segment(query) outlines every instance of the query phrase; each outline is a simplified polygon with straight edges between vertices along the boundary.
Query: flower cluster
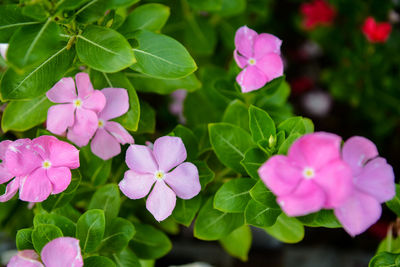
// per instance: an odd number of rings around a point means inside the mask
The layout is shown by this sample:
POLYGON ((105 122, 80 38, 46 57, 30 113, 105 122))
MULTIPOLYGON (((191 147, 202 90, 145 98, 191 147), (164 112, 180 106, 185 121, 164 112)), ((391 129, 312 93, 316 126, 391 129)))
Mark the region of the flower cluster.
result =
POLYGON ((92 138, 91 147, 92 152, 99 157, 105 160, 109 159, 117 155, 121 152, 120 144, 133 143, 134 141, 131 135, 118 123, 110 120, 125 114, 129 108, 129 97, 126 89, 120 88, 105 88, 101 90, 94 90, 87 73, 78 73, 75 77, 75 83, 72 77, 63 78, 50 89, 46 94, 49 100, 60 105, 55 105, 49 108, 47 119, 47 129, 52 133, 64 136, 79 146, 86 146, 92 138))
POLYGON ((307 134, 295 141, 289 150, 287 156, 277 155, 270 158, 258 171, 261 178, 266 185, 277 197, 277 201, 285 213, 291 216, 301 216, 324 209, 333 209, 336 216, 348 233, 353 236, 361 233, 378 220, 381 214, 381 208, 380 204, 393 198, 395 194, 394 175, 392 168, 383 158, 379 157, 376 147, 371 141, 365 138, 356 136, 347 140, 341 149, 341 138, 335 134, 320 132, 311 134, 307 134))
POLYGON ((5 202, 12 198, 19 189, 19 198, 24 201, 33 202, 40 202, 45 200, 51 194, 59 194, 67 188, 71 181, 71 173, 70 169, 75 169, 79 167, 79 152, 75 147, 52 136, 41 136, 33 140, 27 139, 19 139, 13 142, 7 140, 0 143, 0 158, 2 161, 0 165, 0 185, 8 182, 5 193, 0 196, 0 202, 5 202))

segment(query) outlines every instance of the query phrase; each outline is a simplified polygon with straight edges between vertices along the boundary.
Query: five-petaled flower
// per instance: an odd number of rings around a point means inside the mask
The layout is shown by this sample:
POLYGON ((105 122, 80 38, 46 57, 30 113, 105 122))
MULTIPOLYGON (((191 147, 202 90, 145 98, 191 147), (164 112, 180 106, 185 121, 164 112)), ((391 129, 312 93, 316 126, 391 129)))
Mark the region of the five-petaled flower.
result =
POLYGON ((303 16, 303 25, 306 29, 310 30, 314 28, 319 25, 330 25, 333 21, 336 15, 335 9, 324 0, 315 0, 313 2, 305 3, 300 6, 300 11, 303 16))
POLYGON ((391 32, 392 28, 390 23, 386 22, 377 23, 375 19, 372 17, 368 17, 365 21, 362 27, 362 32, 371 43, 383 43, 387 41, 391 32))
POLYGON ((259 89, 265 85, 268 82, 283 75, 283 62, 280 55, 280 48, 282 41, 275 36, 267 33, 258 34, 253 30, 245 26, 243 26, 237 30, 235 37, 235 44, 236 48, 234 52, 234 58, 239 67, 243 69, 236 78, 236 80, 241 87, 242 92, 248 92, 259 89))
POLYGON ((119 184, 121 191, 127 196, 132 199, 139 199, 145 197, 149 192, 153 185, 154 186, 146 201, 146 207, 153 215, 157 221, 161 221, 170 216, 175 206, 177 196, 183 199, 190 199, 197 195, 201 189, 197 167, 193 164, 188 162, 184 162, 187 156, 185 147, 180 137, 163 136, 155 141, 152 151, 148 146, 138 145, 131 145, 126 152, 126 162, 130 170, 126 171, 124 177, 119 184))

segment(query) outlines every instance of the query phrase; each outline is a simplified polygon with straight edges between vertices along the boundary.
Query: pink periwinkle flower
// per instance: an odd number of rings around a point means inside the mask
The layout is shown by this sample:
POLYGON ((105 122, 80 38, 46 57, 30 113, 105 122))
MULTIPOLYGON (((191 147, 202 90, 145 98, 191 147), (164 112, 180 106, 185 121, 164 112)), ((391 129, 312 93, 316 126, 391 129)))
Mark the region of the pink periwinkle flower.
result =
POLYGON ((98 128, 91 142, 91 149, 93 153, 104 160, 109 159, 117 155, 121 152, 120 144, 133 143, 134 141, 131 135, 118 123, 110 120, 125 114, 129 108, 129 97, 126 89, 118 88, 106 88, 101 91, 106 98, 106 104, 103 110, 98 115, 98 128))
POLYGON ((138 145, 131 145, 126 152, 126 162, 130 170, 126 171, 123 179, 119 184, 121 191, 127 196, 132 199, 139 199, 147 196, 154 183, 154 186, 146 201, 146 207, 153 215, 157 221, 161 221, 170 216, 175 206, 177 196, 183 199, 190 199, 197 195, 201 189, 197 167, 193 164, 188 162, 184 162, 187 156, 185 147, 180 137, 163 136, 157 139, 152 150, 148 146, 138 145))
POLYGON ((384 158, 378 156, 378 152, 374 143, 364 137, 354 136, 346 141, 342 149, 342 156, 344 161, 351 167, 353 179, 354 188, 353 192, 341 206, 335 208, 334 213, 341 223, 344 229, 352 236, 358 235, 366 230, 380 218, 381 214, 381 203, 385 202, 391 199, 395 196, 395 192, 394 173, 392 167, 388 164, 384 158))
POLYGON ((171 95, 172 101, 169 106, 170 113, 177 116, 179 121, 181 124, 185 124, 186 122, 186 118, 185 118, 183 113, 184 109, 184 102, 186 98, 187 94, 187 91, 183 89, 181 89, 174 91, 171 95))
POLYGON ((318 211, 323 208, 332 208, 337 207, 344 203, 352 191, 352 176, 350 167, 340 158, 340 150, 341 138, 334 134, 322 132, 315 132, 317 133, 307 134, 295 141, 288 151, 288 156, 280 155, 276 155, 272 157, 259 168, 258 172, 262 180, 266 185, 277 197, 277 201, 285 213, 290 216, 299 216, 318 211))
POLYGON ((83 266, 83 261, 79 244, 79 240, 75 238, 69 237, 59 237, 51 241, 44 246, 41 252, 41 260, 43 264, 39 261, 39 257, 34 250, 27 250, 19 251, 16 255, 12 257, 7 266, 8 267, 22 267, 20 266, 29 267, 79 267, 83 266))
POLYGON ((237 30, 235 37, 235 44, 236 48, 234 52, 234 58, 239 67, 243 69, 236 78, 236 80, 241 87, 242 92, 249 92, 261 88, 268 82, 283 75, 283 62, 280 53, 280 49, 282 41, 274 35, 266 33, 258 34, 253 30, 245 26, 243 26, 237 30))
POLYGON ((106 103, 105 96, 98 90, 94 90, 87 73, 82 72, 75 75, 76 87, 76 91, 74 81, 72 77, 63 78, 50 89, 46 94, 49 100, 56 103, 60 103, 49 108, 47 119, 47 129, 54 134, 63 135, 67 132, 67 138, 79 146, 86 146, 98 127, 98 119, 97 115, 104 107, 106 103))
POLYGON ((24 201, 33 202, 40 202, 45 200, 51 194, 56 194, 60 193, 66 189, 70 183, 71 179, 71 169, 79 168, 79 152, 75 147, 52 136, 41 136, 32 140, 28 139, 20 139, 13 142, 9 141, 4 141, 0 143, 0 159, 2 160, 1 167, 2 172, 0 178, 0 184, 10 181, 7 185, 5 193, 0 198, 0 202, 5 202, 12 198, 19 189, 19 198, 24 201))

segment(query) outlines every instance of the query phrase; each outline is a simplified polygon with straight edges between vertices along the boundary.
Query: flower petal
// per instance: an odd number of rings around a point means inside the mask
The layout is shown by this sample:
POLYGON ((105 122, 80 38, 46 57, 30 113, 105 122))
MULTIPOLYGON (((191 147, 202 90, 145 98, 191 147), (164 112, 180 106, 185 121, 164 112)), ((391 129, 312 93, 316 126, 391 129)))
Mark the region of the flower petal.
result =
POLYGON ((162 221, 171 215, 176 203, 176 196, 174 192, 166 185, 164 181, 157 181, 152 191, 147 199, 146 203, 146 207, 154 217, 158 221, 162 221))
POLYGON ((15 176, 23 176, 30 173, 33 170, 42 164, 42 158, 38 154, 32 147, 32 141, 28 139, 19 139, 10 144, 5 156, 5 160, 6 166, 10 173, 15 176))
POLYGON ((354 177, 361 172, 364 165, 367 161, 378 156, 378 151, 374 143, 366 138, 358 136, 353 136, 346 141, 343 146, 342 151, 342 156, 344 161, 349 164, 352 169, 354 177))
POLYGON ((319 211, 323 206, 325 202, 325 196, 323 192, 313 181, 307 180, 303 180, 296 189, 295 191, 287 195, 278 197, 277 200, 282 209, 287 215, 292 216, 302 216, 311 213, 319 211))
POLYGON ((8 149, 8 146, 13 142, 9 140, 5 140, 1 142, 0 143, 0 159, 3 160, 5 159, 5 154, 8 149))
POLYGON ((91 84, 89 76, 87 73, 81 72, 82 73, 77 73, 75 77, 76 85, 78 93, 78 97, 83 100, 90 95, 94 91, 92 83, 91 84))
POLYGON ((120 189, 123 193, 125 195, 131 199, 139 199, 145 197, 149 192, 152 186, 156 180, 152 174, 143 174, 137 173, 131 170, 125 172, 124 178, 120 181, 119 186, 120 189))
POLYGON ((44 265, 38 261, 39 256, 38 256, 34 250, 21 250, 23 251, 19 251, 16 255, 11 258, 7 265, 7 267, 44 267, 44 265))
POLYGON ((109 120, 120 116, 124 114, 128 111, 129 107, 129 97, 126 89, 120 88, 106 88, 101 90, 101 91, 104 95, 106 99, 106 105, 103 110, 99 115, 99 118, 101 118, 105 120, 109 120))
POLYGON ((112 121, 107 121, 104 128, 121 144, 125 144, 128 143, 130 144, 134 143, 134 139, 133 138, 125 128, 120 124, 116 122, 112 121))
POLYGON ((334 210, 335 215, 341 223, 344 229, 352 236, 360 234, 366 230, 372 225, 380 218, 381 214, 381 206, 377 200, 373 197, 356 190, 353 193, 344 204, 334 210))
POLYGON ((14 177, 14 175, 10 173, 5 163, 0 163, 0 184, 6 183, 14 177))
POLYGON ((52 194, 58 194, 66 190, 69 185, 71 181, 71 172, 69 168, 65 167, 56 167, 54 168, 52 167, 47 170, 47 176, 50 181, 52 185, 52 194))
POLYGON ((267 78, 267 82, 268 82, 274 79, 283 75, 284 65, 283 67, 283 62, 280 56, 276 54, 272 53, 264 55, 260 60, 256 60, 256 67, 260 69, 265 75, 267 78))
POLYGON ((47 130, 48 130, 53 133, 59 135, 63 135, 67 129, 67 128, 72 126, 74 123, 75 111, 75 107, 71 104, 61 104, 59 105, 55 105, 50 107, 48 110, 46 125, 47 130))
POLYGON ((185 147, 181 137, 164 136, 159 138, 154 142, 153 151, 154 156, 158 164, 160 170, 167 172, 180 164, 186 159, 187 155, 185 147))
POLYGON ((51 139, 48 146, 49 148, 49 160, 51 161, 52 167, 67 167, 71 169, 75 169, 80 166, 79 155, 79 150, 75 147, 67 142, 61 141, 57 139, 51 139))
POLYGON ((77 97, 74 80, 70 77, 65 77, 67 78, 63 78, 52 87, 46 94, 47 98, 51 101, 55 103, 70 103, 74 101, 77 97))
POLYGON ((101 91, 98 90, 94 90, 93 93, 88 96, 83 100, 82 107, 85 109, 91 110, 97 113, 101 112, 105 107, 106 105, 106 99, 104 95, 101 91))
POLYGON ((38 168, 30 174, 24 177, 21 177, 20 184, 20 189, 19 198, 24 201, 33 202, 41 202, 48 198, 53 189, 50 181, 46 173, 45 169, 41 168, 38 168))
POLYGON ((140 145, 129 145, 131 146, 127 149, 126 156, 126 163, 130 169, 136 172, 141 173, 149 173, 153 175, 158 170, 158 166, 153 156, 153 154, 150 148, 146 146, 140 145))
POLYGON ((68 130, 67 137, 70 141, 74 142, 77 145, 81 147, 87 145, 90 139, 92 138, 98 127, 98 118, 95 112, 81 108, 76 110, 76 117, 75 124, 68 130))
POLYGON ((236 78, 236 80, 241 87, 242 92, 246 93, 255 90, 262 88, 267 82, 267 78, 265 74, 258 68, 254 66, 248 66, 240 72, 236 78))
POLYGON ((190 199, 197 195, 201 191, 201 186, 199 180, 199 176, 197 167, 193 164, 188 162, 184 162, 178 166, 172 171, 169 173, 167 173, 164 181, 170 186, 177 196, 183 199, 190 199))
POLYGON ((11 199, 15 195, 19 188, 20 184, 20 179, 21 178, 17 177, 9 183, 8 184, 6 188, 6 190, 4 194, 0 196, 0 202, 5 202, 11 199))
POLYGON ((44 246, 41 252, 41 258, 46 267, 79 267, 83 266, 83 262, 81 254, 81 250, 79 244, 79 240, 75 238, 69 237, 61 237, 54 239, 48 243, 44 246))
POLYGON ((257 36, 257 32, 251 29, 246 26, 242 26, 236 31, 235 38, 235 46, 237 50, 238 50, 240 54, 250 59, 253 55, 253 48, 254 42, 257 36))
POLYGON ((254 43, 254 56, 256 59, 260 59, 264 57, 266 54, 273 53, 278 55, 279 56, 281 52, 280 51, 281 46, 282 42, 280 39, 275 36, 271 34, 266 33, 262 33, 257 36, 254 43))
POLYGON ((104 160, 107 160, 117 155, 121 152, 121 148, 119 143, 113 136, 108 133, 105 129, 99 128, 91 142, 91 149, 94 154, 104 160))
POLYGON ((240 55, 236 49, 234 51, 234 58, 237 64, 240 68, 244 68, 248 63, 248 59, 240 55))

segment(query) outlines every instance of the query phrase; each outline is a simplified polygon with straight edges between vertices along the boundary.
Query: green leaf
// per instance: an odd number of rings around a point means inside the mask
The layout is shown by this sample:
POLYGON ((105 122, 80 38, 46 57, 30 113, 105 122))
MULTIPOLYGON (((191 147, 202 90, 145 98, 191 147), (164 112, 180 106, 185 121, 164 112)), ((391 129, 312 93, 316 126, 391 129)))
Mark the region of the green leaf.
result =
POLYGON ((271 137, 274 138, 276 137, 276 133, 275 124, 274 122, 268 114, 267 112, 259 108, 252 105, 249 108, 249 123, 250 131, 252 135, 254 141, 257 142, 261 140, 270 140, 271 137))
POLYGON ((198 211, 200 208, 202 202, 202 198, 200 194, 194 197, 194 198, 186 200, 178 198, 177 197, 176 204, 176 205, 173 211, 172 216, 175 221, 188 227, 189 227, 198 211))
POLYGON ((243 213, 225 213, 213 208, 213 198, 209 198, 204 205, 200 210, 194 225, 194 236, 199 239, 204 240, 217 240, 231 233, 231 232, 244 224, 244 218, 243 213))
POLYGON ((32 239, 33 245, 37 253, 40 254, 40 253, 42 249, 47 243, 56 238, 61 237, 63 236, 62 232, 57 226, 49 224, 41 224, 36 226, 32 232, 32 239))
POLYGON ((161 257, 167 254, 171 250, 172 246, 171 242, 168 237, 164 233, 149 225, 137 223, 133 223, 136 229, 136 233, 133 238, 129 245, 132 250, 136 253, 139 258, 144 259, 156 259, 161 257))
POLYGON ((4 111, 1 123, 2 129, 5 133, 10 130, 19 131, 25 131, 39 124, 43 123, 46 119, 48 110, 52 104, 47 98, 46 95, 42 95, 31 100, 16 101, 12 101, 9 103, 4 111))
POLYGON ((293 217, 289 217, 282 212, 277 219, 276 223, 272 226, 264 228, 267 233, 279 240, 286 243, 296 243, 301 241, 304 237, 304 227, 297 219, 293 217))
POLYGON ((91 0, 59 0, 56 4, 57 10, 73 10, 81 6, 91 0))
POLYGON ((91 25, 86 27, 82 34, 77 36, 76 48, 79 59, 93 69, 104 72, 116 72, 126 68, 136 62, 131 47, 126 39, 119 33, 111 29, 98 26, 91 25))
POLYGON ((83 252, 87 253, 95 251, 98 246, 101 242, 103 238, 105 229, 105 220, 104 211, 97 209, 92 209, 84 213, 79 219, 77 223, 77 227, 76 236, 80 241, 80 246, 83 252))
POLYGON ((240 127, 246 130, 249 130, 249 118, 247 106, 242 102, 241 101, 236 99, 231 102, 226 109, 223 116, 222 121, 223 122, 229 123, 240 127))
POLYGON ((80 158, 81 166, 85 167, 81 168, 83 177, 90 181, 95 186, 104 184, 107 180, 110 175, 111 169, 112 159, 105 161, 98 157, 93 154, 89 146, 85 146, 80 149, 80 158))
POLYGON ((248 225, 244 225, 235 230, 225 237, 221 238, 219 241, 223 248, 231 255, 243 261, 247 261, 248 257, 248 253, 250 249, 252 241, 252 237, 251 230, 248 225))
POLYGON ((336 228, 341 228, 342 226, 335 216, 333 210, 321 210, 318 212, 314 213, 304 216, 301 217, 297 217, 298 220, 302 222, 305 226, 314 227, 336 228))
POLYGON ((261 166, 261 165, 267 161, 268 157, 268 155, 262 150, 258 148, 249 148, 251 149, 247 150, 242 161, 240 162, 241 164, 245 169, 248 174, 254 179, 259 179, 258 170, 261 166))
POLYGON ((292 117, 280 123, 277 128, 277 131, 284 131, 286 135, 286 136, 290 136, 292 134, 297 133, 302 135, 306 133, 306 127, 303 121, 303 118, 298 116, 299 117, 292 117))
POLYGON ((186 127, 181 125, 177 125, 173 130, 171 133, 174 136, 180 137, 182 140, 185 146, 187 153, 187 161, 192 161, 196 159, 197 158, 198 150, 198 142, 197 138, 194 134, 190 129, 186 127))
POLYGON ((32 241, 32 234, 33 230, 31 228, 27 228, 18 230, 16 236, 16 246, 19 251, 24 250, 30 249, 34 249, 32 241))
POLYGON ((226 123, 215 123, 213 124, 209 124, 209 129, 210 141, 213 148, 219 160, 226 166, 231 168, 240 173, 246 172, 240 163, 243 159, 246 151, 249 147, 253 146, 253 142, 249 133, 242 129, 234 125, 226 123))
POLYGON ((249 193, 250 189, 254 186, 255 182, 254 180, 247 178, 236 178, 238 179, 233 179, 229 181, 222 185, 216 193, 214 199, 214 208, 224 212, 229 212, 233 213, 240 212, 244 212, 248 202, 251 198, 249 193))
POLYGON ((246 1, 244 0, 222 0, 222 5, 221 10, 218 11, 218 14, 225 17, 238 15, 239 14, 243 12, 246 8, 246 1))
POLYGON ((186 46, 190 49, 190 51, 196 54, 204 56, 213 54, 217 43, 217 34, 215 28, 215 26, 210 23, 207 19, 201 17, 189 16, 186 21, 184 29, 184 42, 186 46))
POLYGON ((84 266, 87 267, 100 267, 98 266, 105 267, 116 267, 115 263, 113 261, 106 257, 102 256, 91 256, 89 257, 84 259, 84 266))
POLYGON ((112 8, 121 7, 129 6, 134 4, 140 1, 138 0, 107 0, 108 7, 112 8))
POLYGON ((102 241, 100 249, 103 252, 113 253, 117 253, 127 247, 129 242, 135 234, 135 228, 131 222, 125 219, 121 218, 114 218, 110 225, 111 226, 107 226, 107 232, 102 241))
POLYGON ((400 185, 398 184, 395 185, 396 192, 396 196, 395 194, 394 198, 389 201, 386 202, 386 204, 389 208, 390 209, 399 217, 400 217, 400 185))
POLYGON ((93 196, 89 204, 89 209, 103 209, 106 221, 106 223, 117 217, 120 207, 120 196, 119 189, 118 185, 114 184, 107 184, 96 191, 93 196))
POLYGON ((26 99, 31 99, 39 96, 46 92, 57 82, 63 77, 65 72, 69 69, 75 56, 75 53, 73 49, 68 50, 64 47, 54 53, 43 62, 37 66, 33 67, 25 73, 20 75, 10 68, 5 72, 2 78, 0 87, 1 97, 2 101, 17 99, 21 100, 26 99))
POLYGON ((279 148, 278 153, 279 154, 287 154, 289 149, 291 146, 296 140, 302 136, 300 133, 292 133, 281 145, 279 148))
POLYGON ((152 32, 144 30, 139 30, 131 36, 136 39, 138 43, 138 47, 133 49, 138 62, 132 66, 134 70, 157 78, 176 79, 185 77, 194 72, 197 68, 196 63, 184 47, 176 40, 164 35, 152 33, 152 32))
POLYGON ((279 205, 276 203, 276 199, 275 195, 271 192, 261 180, 259 180, 250 191, 251 198, 263 205, 271 208, 278 209, 279 209, 279 205))
POLYGON ((170 14, 170 8, 164 5, 155 3, 141 5, 134 9, 133 12, 128 15, 125 21, 122 26, 117 30, 124 35, 132 33, 137 30, 143 29, 156 32, 161 30, 167 21, 170 14))
POLYGON ((65 236, 75 237, 76 228, 75 224, 69 219, 61 215, 55 214, 36 214, 33 223, 35 228, 42 224, 47 225, 51 224, 57 226, 62 232, 64 237, 65 236))
POLYGON ((68 204, 62 207, 54 209, 52 212, 52 213, 61 215, 66 217, 76 223, 80 217, 81 215, 81 213, 73 207, 68 202, 68 204))
POLYGON ((118 253, 116 253, 112 254, 112 257, 116 263, 116 266, 119 267, 142 267, 137 256, 128 248, 125 248, 125 249, 118 253))
POLYGON ((224 0, 200 0, 202 1, 196 0, 189 0, 187 1, 191 8, 201 11, 217 11, 221 9, 222 7, 222 1, 224 0))
POLYGON ((204 190, 207 185, 208 184, 214 179, 215 175, 213 171, 209 168, 206 162, 197 160, 193 162, 196 166, 198 168, 199 174, 199 178, 202 190, 204 190))
POLYGON ((26 2, 24 6, 22 6, 22 14, 36 20, 42 21, 46 19, 50 15, 48 11, 43 2, 31 1, 30 2, 26 1, 24 2, 26 2))
POLYGON ((369 267, 399 267, 400 265, 400 254, 396 254, 385 252, 381 252, 373 257, 370 262, 369 265, 369 267))
POLYGON ((245 210, 245 219, 246 223, 257 227, 268 227, 273 225, 276 221, 278 217, 281 213, 280 209, 273 208, 263 205, 256 201, 252 199, 248 202, 246 209, 245 210))
POLYGON ((136 134, 149 133, 154 133, 155 131, 156 115, 155 111, 148 103, 144 101, 140 101, 140 118, 138 126, 138 131, 137 129, 136 134))

